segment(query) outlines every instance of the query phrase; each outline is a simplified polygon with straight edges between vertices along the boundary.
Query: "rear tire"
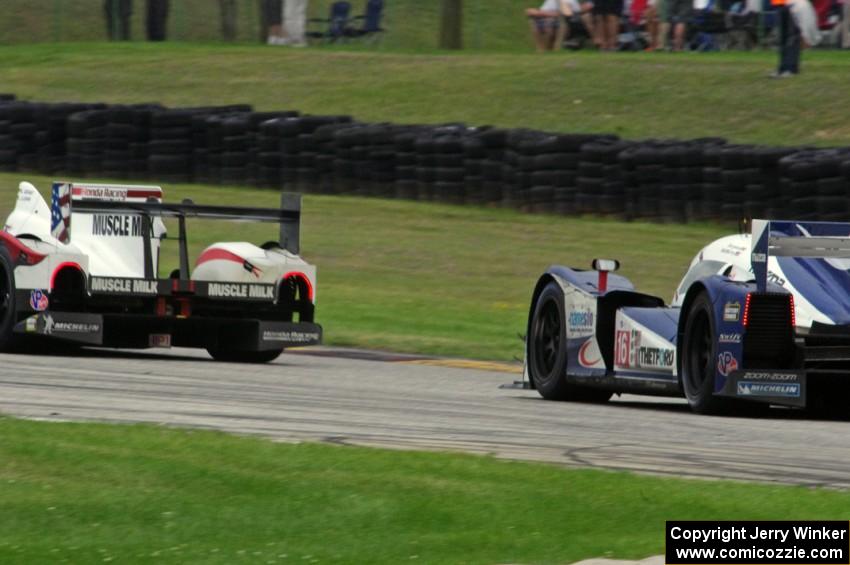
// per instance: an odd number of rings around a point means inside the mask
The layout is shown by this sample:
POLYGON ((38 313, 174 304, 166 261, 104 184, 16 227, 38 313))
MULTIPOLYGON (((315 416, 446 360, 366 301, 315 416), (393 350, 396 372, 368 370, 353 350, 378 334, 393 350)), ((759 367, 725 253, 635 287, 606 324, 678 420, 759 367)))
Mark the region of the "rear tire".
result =
POLYGON ((217 361, 227 362, 259 364, 273 361, 283 353, 283 348, 276 350, 250 351, 237 351, 214 348, 207 348, 208 353, 217 361))
POLYGON ((14 276, 14 266, 8 251, 0 245, 0 352, 9 352, 15 349, 19 341, 13 333, 14 327, 17 320, 15 299, 16 291, 14 276))
POLYGON ((536 302, 528 335, 528 365, 530 377, 543 398, 550 400, 568 400, 586 402, 605 402, 612 396, 612 392, 568 383, 566 379, 567 349, 565 313, 563 292, 557 283, 551 281, 542 291, 536 302))
POLYGON ((683 390, 690 406, 694 412, 702 414, 722 414, 729 411, 731 403, 729 399, 714 396, 716 369, 717 350, 714 314, 712 306, 707 294, 703 291, 694 301, 689 310, 684 333, 682 346, 681 381, 683 390))

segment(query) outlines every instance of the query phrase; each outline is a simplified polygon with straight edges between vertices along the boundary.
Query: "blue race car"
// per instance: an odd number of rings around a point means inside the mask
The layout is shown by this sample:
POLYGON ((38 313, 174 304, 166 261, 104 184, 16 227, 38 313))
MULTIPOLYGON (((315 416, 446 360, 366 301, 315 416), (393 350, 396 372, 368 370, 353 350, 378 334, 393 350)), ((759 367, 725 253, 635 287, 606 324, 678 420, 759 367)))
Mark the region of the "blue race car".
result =
POLYGON ((525 373, 529 385, 547 399, 606 402, 615 392, 685 397, 694 412, 710 414, 725 413, 747 401, 800 408, 815 404, 845 409, 850 397, 850 223, 774 221, 753 220, 751 233, 724 237, 704 247, 692 261, 669 306, 660 298, 638 292, 628 279, 613 273, 620 266, 616 260, 594 260, 592 272, 552 265, 537 281, 532 297, 527 330, 525 373))

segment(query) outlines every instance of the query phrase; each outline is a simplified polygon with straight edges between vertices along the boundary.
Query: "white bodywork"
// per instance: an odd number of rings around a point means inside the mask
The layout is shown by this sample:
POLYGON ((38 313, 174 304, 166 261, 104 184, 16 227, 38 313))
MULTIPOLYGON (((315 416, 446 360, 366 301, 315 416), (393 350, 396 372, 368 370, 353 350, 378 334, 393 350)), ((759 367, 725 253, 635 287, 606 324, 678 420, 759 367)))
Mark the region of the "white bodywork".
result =
POLYGON ((306 279, 312 298, 315 303, 315 293, 316 267, 307 263, 297 255, 278 247, 264 249, 248 242, 225 242, 212 245, 205 249, 198 258, 192 276, 193 280, 208 281, 230 281, 244 283, 274 283, 290 276, 306 279))
MULTIPOLYGON (((745 281, 754 279, 751 263, 751 234, 739 234, 724 237, 714 241, 702 249, 692 261, 673 298, 672 306, 681 306, 688 288, 697 279, 714 274, 726 275, 733 280, 745 281)), ((818 310, 798 291, 789 283, 776 258, 771 255, 768 259, 768 281, 783 287, 793 294, 795 307, 796 327, 803 330, 810 328, 814 321, 826 324, 834 324, 829 318, 818 310)), ((847 269, 847 265, 835 264, 837 268, 847 269)), ((829 261, 837 262, 842 260, 830 259, 829 261)))
MULTIPOLYGON (((162 191, 160 187, 142 186, 76 184, 62 185, 71 199, 70 208, 62 209, 61 215, 69 218, 66 242, 57 237, 57 217, 52 217, 52 211, 36 188, 28 182, 21 182, 16 205, 5 224, 5 231, 21 239, 31 249, 48 257, 33 266, 20 266, 15 269, 16 287, 24 289, 50 289, 56 272, 64 266, 78 267, 85 276, 145 278, 144 258, 143 217, 138 214, 88 213, 72 212, 73 202, 89 199, 133 202, 162 201, 162 191)), ((308 264, 297 255, 280 248, 265 249, 246 242, 226 242, 213 244, 200 255, 192 275, 194 280, 246 283, 275 283, 284 277, 293 276, 306 281, 311 297, 315 302, 316 267, 308 264)), ((154 218, 150 229, 150 243, 155 279, 161 239, 167 233, 161 218, 154 218)))

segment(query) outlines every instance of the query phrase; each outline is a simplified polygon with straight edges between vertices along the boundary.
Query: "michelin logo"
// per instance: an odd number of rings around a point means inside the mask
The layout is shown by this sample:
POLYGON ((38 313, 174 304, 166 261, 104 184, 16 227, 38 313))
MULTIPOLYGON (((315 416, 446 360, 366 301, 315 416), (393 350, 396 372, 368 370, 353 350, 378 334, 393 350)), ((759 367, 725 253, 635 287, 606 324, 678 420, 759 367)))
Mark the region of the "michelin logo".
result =
POLYGON ((799 383, 764 383, 756 382, 742 381, 737 383, 737 396, 758 396, 781 397, 792 397, 796 398, 800 396, 800 387, 799 383))

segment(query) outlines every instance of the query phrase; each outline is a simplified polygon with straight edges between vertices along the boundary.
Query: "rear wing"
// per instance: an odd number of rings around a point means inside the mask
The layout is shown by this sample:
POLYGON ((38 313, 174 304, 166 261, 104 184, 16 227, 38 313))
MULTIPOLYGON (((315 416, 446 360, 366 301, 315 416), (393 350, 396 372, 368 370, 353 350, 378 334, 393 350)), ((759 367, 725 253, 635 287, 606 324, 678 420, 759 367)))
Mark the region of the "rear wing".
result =
POLYGON ((763 293, 767 290, 768 270, 768 260, 770 256, 781 257, 836 258, 850 259, 850 223, 830 222, 807 222, 752 220, 752 235, 751 262, 758 290, 763 293))
POLYGON ((180 265, 180 279, 188 279, 189 275, 186 218, 200 218, 224 220, 271 222, 280 224, 279 243, 282 248, 294 254, 300 253, 301 194, 282 193, 280 209, 228 206, 199 205, 185 199, 182 203, 162 203, 161 198, 161 188, 149 186, 79 184, 57 182, 53 184, 53 200, 52 221, 58 236, 63 230, 66 242, 74 211, 92 214, 105 212, 141 216, 149 221, 141 222, 142 237, 144 245, 145 271, 153 270, 151 246, 151 219, 169 217, 179 219, 180 265))

